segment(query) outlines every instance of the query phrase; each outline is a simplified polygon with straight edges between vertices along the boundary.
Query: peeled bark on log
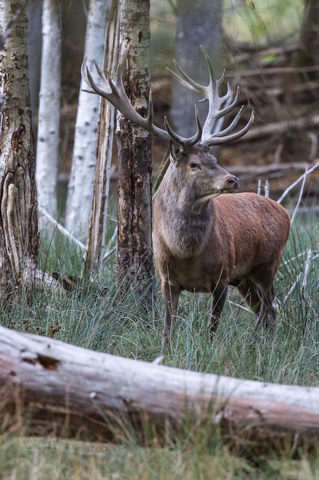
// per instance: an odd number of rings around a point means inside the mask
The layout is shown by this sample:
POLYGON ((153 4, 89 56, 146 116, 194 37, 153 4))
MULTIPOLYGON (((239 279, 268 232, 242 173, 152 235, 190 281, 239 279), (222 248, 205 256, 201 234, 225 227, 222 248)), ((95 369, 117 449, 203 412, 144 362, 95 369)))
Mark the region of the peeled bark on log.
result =
POLYGON ((115 430, 135 429, 139 439, 143 441, 143 425, 150 424, 150 432, 157 432, 158 438, 167 432, 168 425, 176 431, 187 424, 189 428, 204 428, 213 430, 219 425, 224 438, 239 443, 250 442, 251 448, 281 450, 284 443, 286 448, 294 442, 294 447, 304 443, 310 446, 319 439, 319 388, 312 388, 272 384, 182 370, 91 351, 48 338, 17 332, 0 326, 0 381, 2 404, 2 415, 8 412, 14 415, 28 412, 29 434, 42 434, 54 431, 58 435, 81 435, 95 438, 114 439, 115 430))

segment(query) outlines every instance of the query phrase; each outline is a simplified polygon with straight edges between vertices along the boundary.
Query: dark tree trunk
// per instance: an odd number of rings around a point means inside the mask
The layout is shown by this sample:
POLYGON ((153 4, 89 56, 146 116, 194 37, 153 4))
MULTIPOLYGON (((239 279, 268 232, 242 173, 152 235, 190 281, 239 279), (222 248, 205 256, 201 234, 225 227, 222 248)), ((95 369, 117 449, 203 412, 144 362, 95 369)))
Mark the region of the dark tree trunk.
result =
POLYGON ((25 0, 21 0, 18 4, 12 1, 5 1, 0 4, 0 29, 3 33, 18 8, 21 12, 13 25, 11 34, 7 40, 5 48, 1 53, 0 70, 0 87, 5 96, 5 101, 1 117, 0 156, 0 203, 1 207, 0 228, 0 287, 1 293, 12 294, 14 298, 24 284, 32 285, 35 277, 38 249, 37 201, 35 178, 35 161, 31 120, 28 67, 27 42, 27 21, 25 0))
POLYGON ((42 36, 42 16, 43 0, 26 0, 26 4, 28 20, 28 46, 29 68, 29 79, 30 89, 31 105, 33 117, 33 125, 37 124, 36 120, 39 104, 40 77, 41 67, 42 36))
MULTIPOLYGON (((118 172, 118 198, 117 202, 118 222, 118 237, 117 260, 118 276, 121 281, 125 276, 129 283, 137 281, 143 289, 148 288, 147 303, 151 302, 153 294, 154 268, 152 250, 152 177, 151 162, 152 140, 151 135, 118 114, 117 119, 117 140, 119 161, 118 172)), ((148 100, 150 86, 149 53, 150 38, 149 21, 149 0, 123 0, 120 9, 120 31, 121 53, 130 45, 127 63, 127 75, 124 83, 127 94, 137 112, 144 116, 147 112, 148 100)))
MULTIPOLYGON (((177 29, 175 58, 180 66, 191 78, 200 83, 208 84, 208 73, 205 59, 199 46, 203 45, 211 59, 216 77, 219 75, 219 66, 221 54, 222 38, 222 0, 216 0, 213 2, 210 0, 178 0, 176 9, 177 21, 177 29)), ((206 103, 198 103, 199 95, 185 88, 178 82, 174 80, 173 83, 171 114, 175 130, 181 135, 188 137, 192 136, 196 131, 196 126, 194 108, 194 103, 198 106, 200 118, 202 123, 206 116, 207 112, 207 107, 206 103)))
MULTIPOLYGON (((298 65, 302 65, 317 64, 319 60, 319 53, 318 49, 319 45, 319 0, 304 0, 304 9, 301 33, 300 38, 301 51, 298 56, 298 65)), ((314 73, 310 76, 314 77, 314 76, 318 77, 318 73, 314 73)))

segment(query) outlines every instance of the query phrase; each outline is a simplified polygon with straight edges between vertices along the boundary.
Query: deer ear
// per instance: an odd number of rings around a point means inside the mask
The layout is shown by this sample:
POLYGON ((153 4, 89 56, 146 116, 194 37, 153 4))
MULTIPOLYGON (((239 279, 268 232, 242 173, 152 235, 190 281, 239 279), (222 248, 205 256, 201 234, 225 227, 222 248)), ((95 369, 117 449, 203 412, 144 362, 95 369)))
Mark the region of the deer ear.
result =
POLYGON ((180 146, 176 145, 173 141, 170 141, 170 160, 176 167, 181 158, 182 154, 180 146))

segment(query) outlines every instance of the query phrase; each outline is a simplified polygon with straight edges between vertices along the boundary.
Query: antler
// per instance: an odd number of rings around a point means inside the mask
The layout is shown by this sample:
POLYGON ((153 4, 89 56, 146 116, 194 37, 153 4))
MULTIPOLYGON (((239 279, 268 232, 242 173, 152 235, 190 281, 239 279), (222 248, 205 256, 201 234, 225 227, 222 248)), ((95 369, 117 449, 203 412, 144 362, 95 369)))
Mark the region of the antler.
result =
POLYGON ((220 132, 211 133, 216 125, 218 120, 233 110, 237 103, 239 92, 239 86, 233 101, 232 99, 233 93, 228 82, 227 84, 227 93, 220 98, 218 94, 218 89, 225 77, 225 71, 220 79, 215 80, 211 62, 209 57, 203 46, 201 46, 203 52, 208 66, 210 81, 207 86, 202 86, 191 79, 179 66, 175 60, 173 61, 181 76, 169 69, 174 76, 183 86, 204 96, 204 99, 199 101, 209 101, 209 111, 203 127, 202 138, 200 143, 209 146, 218 145, 223 144, 241 137, 252 127, 254 119, 254 111, 252 111, 251 116, 246 126, 241 130, 228 136, 228 134, 234 130, 242 114, 243 106, 240 109, 232 123, 224 130, 220 132), (220 108, 224 105, 224 108, 220 108))
POLYGON ((149 106, 147 116, 145 119, 135 111, 128 98, 125 91, 122 78, 122 71, 129 49, 128 45, 118 65, 115 77, 115 84, 111 79, 107 79, 104 73, 94 61, 100 80, 99 86, 95 83, 87 66, 87 59, 84 60, 81 71, 84 82, 93 90, 84 90, 86 92, 99 95, 106 99, 128 119, 149 132, 167 141, 173 140, 176 144, 180 145, 183 151, 187 152, 201 139, 202 131, 196 105, 195 108, 195 113, 197 125, 197 132, 192 138, 185 138, 175 133, 169 125, 166 116, 164 122, 166 130, 160 128, 153 124, 153 105, 151 91, 149 97, 149 106))

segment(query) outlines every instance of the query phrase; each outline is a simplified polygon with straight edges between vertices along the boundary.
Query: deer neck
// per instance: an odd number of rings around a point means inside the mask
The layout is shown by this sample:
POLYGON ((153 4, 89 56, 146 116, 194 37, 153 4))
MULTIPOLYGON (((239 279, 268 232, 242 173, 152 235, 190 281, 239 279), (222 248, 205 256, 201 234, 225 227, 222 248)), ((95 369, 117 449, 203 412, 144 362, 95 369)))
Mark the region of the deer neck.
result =
POLYGON ((185 184, 179 179, 175 179, 173 175, 168 175, 163 181, 160 187, 157 197, 157 202, 162 220, 162 233, 167 244, 171 252, 181 258, 183 257, 188 258, 200 253, 205 246, 213 226, 213 210, 209 201, 205 202, 200 202, 193 189, 185 184))

